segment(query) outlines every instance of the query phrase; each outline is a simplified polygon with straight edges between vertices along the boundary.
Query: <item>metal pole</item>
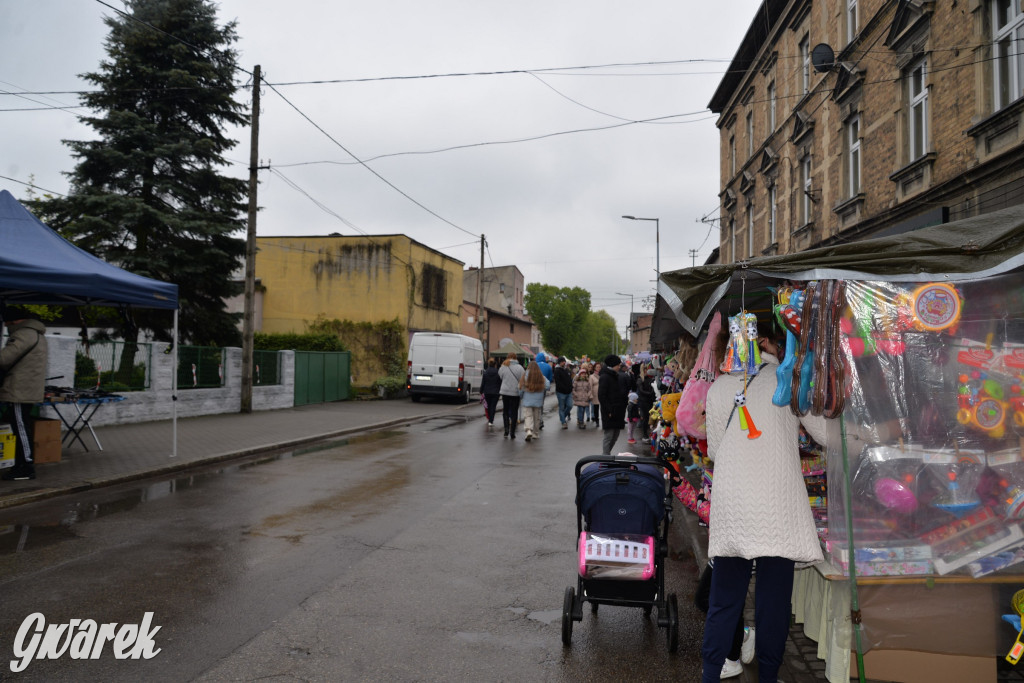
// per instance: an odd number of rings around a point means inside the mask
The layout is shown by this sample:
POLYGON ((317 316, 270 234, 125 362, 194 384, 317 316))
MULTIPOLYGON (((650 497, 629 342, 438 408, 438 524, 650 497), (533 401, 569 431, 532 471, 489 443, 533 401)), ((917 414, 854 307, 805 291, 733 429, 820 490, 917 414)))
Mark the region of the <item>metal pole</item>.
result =
POLYGON ((253 86, 251 128, 250 170, 248 189, 248 210, 245 267, 244 307, 243 320, 241 398, 240 413, 252 413, 253 378, 255 274, 254 270, 257 205, 258 140, 259 132, 259 95, 261 80, 260 65, 255 65, 253 75, 253 86))
POLYGON ((660 220, 657 218, 654 219, 656 226, 656 285, 655 289, 657 294, 658 287, 660 282, 660 220))
MULTIPOLYGON (((482 284, 484 264, 485 246, 485 237, 482 233, 480 244, 480 265, 477 278, 476 305, 476 324, 479 338, 482 344, 484 341, 484 329, 482 315, 482 284)), ((489 348, 485 348, 485 356, 489 357, 490 353, 489 348)))
POLYGON ((658 283, 660 280, 660 218, 651 218, 637 217, 629 215, 623 215, 622 218, 637 221, 651 221, 655 222, 656 228, 656 285, 655 289, 657 294, 658 283))

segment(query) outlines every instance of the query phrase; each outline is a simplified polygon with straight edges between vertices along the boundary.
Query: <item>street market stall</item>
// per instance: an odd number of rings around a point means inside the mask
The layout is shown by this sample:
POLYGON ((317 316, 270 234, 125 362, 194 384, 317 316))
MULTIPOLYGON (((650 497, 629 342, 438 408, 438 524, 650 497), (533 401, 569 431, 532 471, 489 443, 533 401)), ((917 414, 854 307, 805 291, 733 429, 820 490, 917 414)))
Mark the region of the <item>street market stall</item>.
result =
MULTIPOLYGON (((0 190, 0 304, 31 304, 65 306, 99 305, 104 306, 132 306, 172 310, 174 315, 173 330, 175 346, 177 342, 178 302, 178 287, 129 272, 105 262, 72 244, 38 219, 5 190, 0 190)), ((177 455, 177 413, 173 411, 171 456, 177 455)), ((175 401, 176 385, 167 400, 175 401)))
POLYGON ((887 237, 782 256, 662 273, 658 291, 684 328, 696 337, 714 311, 733 317, 745 309, 764 321, 776 319, 788 340, 778 376, 777 405, 834 418, 824 447, 827 498, 818 527, 827 562, 798 572, 793 599, 794 612, 819 647, 830 681, 848 681, 852 651, 862 674, 889 680, 994 680, 997 660, 1021 657, 1020 622, 1001 618, 1024 610, 1024 320, 1024 206, 887 237))

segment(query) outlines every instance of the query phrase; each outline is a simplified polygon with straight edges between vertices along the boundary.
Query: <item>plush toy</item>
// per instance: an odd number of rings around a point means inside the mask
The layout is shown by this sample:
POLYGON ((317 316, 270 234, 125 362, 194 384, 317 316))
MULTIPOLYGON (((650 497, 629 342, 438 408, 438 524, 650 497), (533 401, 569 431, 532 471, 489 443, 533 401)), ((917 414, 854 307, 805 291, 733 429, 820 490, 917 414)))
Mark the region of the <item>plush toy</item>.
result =
POLYGON ((672 429, 672 433, 679 437, 680 433, 677 429, 676 416, 680 398, 682 394, 681 392, 667 394, 663 394, 661 398, 661 418, 670 424, 672 429))

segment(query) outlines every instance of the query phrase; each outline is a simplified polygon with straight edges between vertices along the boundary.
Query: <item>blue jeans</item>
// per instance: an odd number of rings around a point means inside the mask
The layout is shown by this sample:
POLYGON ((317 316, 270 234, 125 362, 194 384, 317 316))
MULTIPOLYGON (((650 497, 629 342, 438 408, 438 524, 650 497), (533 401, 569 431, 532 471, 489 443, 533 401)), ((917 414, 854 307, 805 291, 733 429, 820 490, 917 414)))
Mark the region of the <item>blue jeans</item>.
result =
MULTIPOLYGON (((776 680, 782 661, 788 635, 791 610, 791 598, 794 576, 794 560, 778 557, 758 557, 755 590, 756 655, 760 680, 776 680)), ((741 619, 754 560, 736 557, 715 557, 708 611, 704 630, 702 683, 718 683, 721 669, 732 645, 737 622, 741 619)))
POLYGON ((577 406, 577 421, 583 423, 581 422, 586 422, 588 418, 589 406, 577 406))
POLYGON ((556 395, 558 403, 558 413, 560 422, 563 424, 568 423, 573 405, 571 393, 562 393, 556 392, 556 395))

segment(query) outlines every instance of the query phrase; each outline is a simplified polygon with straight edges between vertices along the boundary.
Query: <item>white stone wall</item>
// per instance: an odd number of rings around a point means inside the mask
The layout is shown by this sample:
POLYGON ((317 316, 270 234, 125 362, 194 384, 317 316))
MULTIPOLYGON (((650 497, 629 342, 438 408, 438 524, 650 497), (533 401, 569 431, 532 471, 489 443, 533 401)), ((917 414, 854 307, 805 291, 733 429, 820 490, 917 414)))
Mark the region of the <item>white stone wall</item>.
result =
MULTIPOLYGON (((91 419, 93 426, 145 422, 172 419, 172 405, 173 355, 167 352, 170 344, 153 342, 150 388, 146 391, 122 392, 126 400, 102 405, 91 419)), ((195 389, 178 387, 177 417, 190 417, 211 414, 239 412, 241 404, 241 365, 242 349, 230 346, 227 350, 224 387, 195 389)), ((282 384, 253 388, 252 406, 254 411, 294 407, 294 351, 281 351, 282 384)), ((47 385, 69 386, 73 384, 77 338, 57 335, 47 335, 49 359, 47 385)), ((72 415, 75 408, 70 405, 60 408, 66 415, 72 415)), ((55 417, 52 408, 43 408, 42 416, 55 417)))

